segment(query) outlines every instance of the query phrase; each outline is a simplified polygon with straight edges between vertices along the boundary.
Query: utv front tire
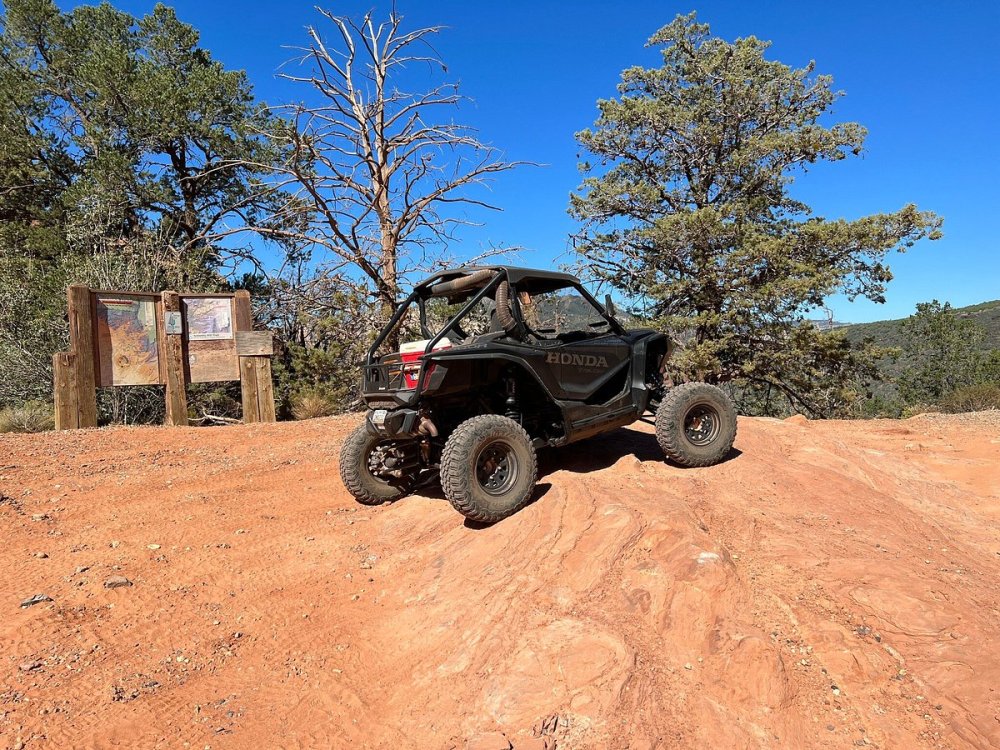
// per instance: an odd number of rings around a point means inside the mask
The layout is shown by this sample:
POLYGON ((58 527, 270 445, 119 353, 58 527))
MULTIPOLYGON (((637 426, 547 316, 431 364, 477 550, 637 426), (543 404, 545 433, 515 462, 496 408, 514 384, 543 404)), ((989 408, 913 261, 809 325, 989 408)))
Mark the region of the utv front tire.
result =
POLYGON ((717 387, 703 383, 687 383, 670 389, 659 406, 655 419, 655 429, 657 441, 668 458, 685 467, 707 467, 721 462, 730 452, 736 436, 737 423, 735 410, 729 397, 717 387))
POLYGON ((525 506, 530 499, 537 477, 537 457, 531 439, 522 427, 512 419, 497 415, 483 415, 468 419, 457 427, 448 439, 442 453, 440 473, 444 494, 456 509, 469 519, 480 522, 493 523, 511 515, 525 506))
POLYGON ((369 459, 373 450, 384 440, 368 432, 366 425, 363 423, 356 428, 342 445, 340 456, 340 473, 343 484, 359 503, 366 505, 377 505, 398 499, 409 493, 413 484, 413 479, 409 477, 390 482, 372 474, 369 465, 369 459))

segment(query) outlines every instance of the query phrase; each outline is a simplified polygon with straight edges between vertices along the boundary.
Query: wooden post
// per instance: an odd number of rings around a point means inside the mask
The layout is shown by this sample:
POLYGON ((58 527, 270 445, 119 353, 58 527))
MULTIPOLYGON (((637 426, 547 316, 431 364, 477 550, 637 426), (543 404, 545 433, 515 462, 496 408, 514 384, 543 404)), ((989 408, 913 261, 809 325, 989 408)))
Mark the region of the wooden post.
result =
POLYGON ((92 295, 89 287, 78 285, 68 286, 67 294, 70 330, 71 353, 75 355, 76 385, 76 398, 78 414, 77 427, 97 427, 96 382, 96 345, 94 328, 92 295))
POLYGON ((71 351, 53 354, 55 417, 55 430, 75 429, 79 427, 79 396, 77 378, 77 355, 71 351))
MULTIPOLYGON (((162 351, 164 359, 166 390, 166 424, 173 426, 188 426, 183 343, 183 333, 165 333, 162 351)), ((164 291, 161 296, 164 312, 180 312, 180 298, 177 292, 164 291)))
MULTIPOLYGON (((239 356, 243 420, 246 424, 262 421, 258 395, 258 374, 253 357, 239 356)), ((249 292, 245 290, 238 290, 235 294, 235 331, 252 331, 252 315, 249 292)))
POLYGON ((256 375, 258 409, 261 422, 276 422, 271 360, 269 356, 257 356, 248 359, 254 360, 256 375))

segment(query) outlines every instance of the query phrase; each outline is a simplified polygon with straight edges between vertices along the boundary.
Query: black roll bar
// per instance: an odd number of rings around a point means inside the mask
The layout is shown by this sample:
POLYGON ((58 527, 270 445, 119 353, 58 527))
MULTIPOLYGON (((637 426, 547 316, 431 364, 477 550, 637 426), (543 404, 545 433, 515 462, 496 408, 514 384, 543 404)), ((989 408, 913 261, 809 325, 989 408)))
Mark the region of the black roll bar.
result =
POLYGON ((403 315, 410 305, 418 296, 417 292, 413 290, 404 302, 398 305, 394 313, 387 324, 376 338, 368 351, 365 363, 369 365, 374 364, 375 353, 388 336, 391 331, 397 326, 403 315))
MULTIPOLYGON (((472 310, 474 306, 499 285, 506 275, 504 271, 499 269, 493 278, 474 295, 439 333, 429 340, 424 352, 425 355, 433 350, 434 346, 466 315, 472 310)), ((423 330, 427 330, 423 306, 424 298, 414 289, 403 303, 399 305, 387 324, 368 350, 366 361, 368 365, 375 364, 375 356, 377 351, 389 334, 399 323, 406 311, 413 302, 419 300, 421 309, 421 326, 423 330)), ((421 376, 421 383, 423 378, 423 370, 421 376)))
MULTIPOLYGON (((431 352, 439 341, 486 296, 504 281, 506 275, 504 271, 499 271, 493 279, 471 298, 466 304, 452 319, 450 325, 445 326, 440 332, 429 341, 425 348, 424 356, 431 352)), ((422 392, 427 372, 427 368, 421 365, 415 392, 422 392)))

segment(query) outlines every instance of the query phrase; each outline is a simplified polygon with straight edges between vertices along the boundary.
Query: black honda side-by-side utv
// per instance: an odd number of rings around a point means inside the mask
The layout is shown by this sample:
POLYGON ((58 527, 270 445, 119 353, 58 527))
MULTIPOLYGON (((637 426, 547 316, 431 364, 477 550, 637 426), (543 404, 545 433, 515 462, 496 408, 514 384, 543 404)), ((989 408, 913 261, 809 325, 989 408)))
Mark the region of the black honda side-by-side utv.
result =
POLYGON ((363 374, 362 397, 371 411, 342 447, 339 469, 346 488, 364 505, 399 499, 437 470, 444 493, 458 511, 476 521, 495 522, 517 511, 529 501, 537 478, 536 448, 563 446, 645 418, 655 420, 656 437, 666 456, 682 466, 697 467, 719 463, 730 451, 736 435, 736 415, 728 395, 712 385, 694 382, 667 388, 662 372, 671 347, 667 337, 650 329, 627 330, 615 319, 610 301, 601 306, 571 274, 502 266, 456 268, 436 274, 415 287, 371 346, 363 374))

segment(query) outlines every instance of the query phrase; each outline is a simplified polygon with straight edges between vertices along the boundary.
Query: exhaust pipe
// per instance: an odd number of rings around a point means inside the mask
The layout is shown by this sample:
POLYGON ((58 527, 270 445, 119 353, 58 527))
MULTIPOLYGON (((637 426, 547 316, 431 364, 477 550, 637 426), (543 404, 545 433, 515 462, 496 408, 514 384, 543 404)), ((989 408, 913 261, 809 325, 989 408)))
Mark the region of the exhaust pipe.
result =
POLYGON ((417 427, 417 432, 422 435, 437 438, 439 433, 438 429, 432 420, 428 417, 422 415, 417 427))

